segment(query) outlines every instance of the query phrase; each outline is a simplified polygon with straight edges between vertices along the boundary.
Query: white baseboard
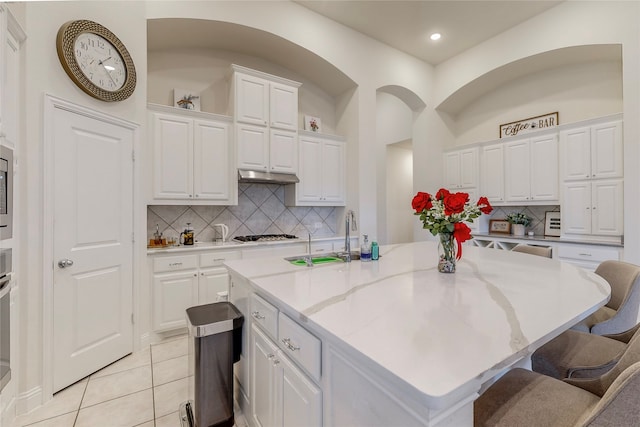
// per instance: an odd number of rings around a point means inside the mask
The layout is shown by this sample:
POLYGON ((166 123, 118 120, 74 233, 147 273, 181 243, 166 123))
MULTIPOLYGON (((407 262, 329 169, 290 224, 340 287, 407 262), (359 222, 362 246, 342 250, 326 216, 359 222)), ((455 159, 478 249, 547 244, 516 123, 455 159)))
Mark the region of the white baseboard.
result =
POLYGON ((19 394, 16 401, 16 415, 22 415, 27 413, 40 406, 44 403, 43 400, 43 394, 41 386, 37 386, 26 392, 19 394))

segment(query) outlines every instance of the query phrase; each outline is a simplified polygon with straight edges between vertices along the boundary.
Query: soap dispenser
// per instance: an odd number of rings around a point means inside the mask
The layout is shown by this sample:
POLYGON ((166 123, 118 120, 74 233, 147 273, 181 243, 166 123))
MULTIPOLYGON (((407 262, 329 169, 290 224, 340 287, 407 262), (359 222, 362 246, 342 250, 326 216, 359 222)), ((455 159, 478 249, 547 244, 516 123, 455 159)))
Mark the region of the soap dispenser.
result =
POLYGON ((360 260, 363 262, 367 262, 371 261, 371 247, 370 243, 368 239, 368 235, 364 233, 363 238, 363 242, 361 246, 360 256, 360 260))

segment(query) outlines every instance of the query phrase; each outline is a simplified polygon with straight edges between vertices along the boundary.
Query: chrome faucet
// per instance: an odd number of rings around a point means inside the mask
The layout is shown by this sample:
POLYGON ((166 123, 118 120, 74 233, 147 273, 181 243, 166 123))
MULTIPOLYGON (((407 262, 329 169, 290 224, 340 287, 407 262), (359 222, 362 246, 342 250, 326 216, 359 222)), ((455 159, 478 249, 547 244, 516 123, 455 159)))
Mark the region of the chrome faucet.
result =
POLYGON ((345 221, 345 251, 346 253, 345 262, 351 262, 351 257, 350 236, 350 228, 353 227, 353 231, 357 231, 357 226, 353 210, 348 210, 346 214, 345 221))
POLYGON ((308 254, 305 256, 303 258, 305 262, 307 267, 313 267, 313 262, 311 248, 311 235, 309 232, 308 237, 308 254))

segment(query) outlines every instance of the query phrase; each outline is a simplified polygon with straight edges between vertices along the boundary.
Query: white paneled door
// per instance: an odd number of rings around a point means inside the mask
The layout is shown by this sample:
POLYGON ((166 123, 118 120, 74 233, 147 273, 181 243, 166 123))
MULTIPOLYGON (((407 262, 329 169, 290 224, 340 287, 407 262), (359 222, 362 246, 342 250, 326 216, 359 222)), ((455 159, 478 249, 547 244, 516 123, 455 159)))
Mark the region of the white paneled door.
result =
POLYGON ((52 112, 53 146, 53 246, 53 392, 57 391, 132 352, 133 180, 133 166, 132 153, 135 130, 96 113, 95 117, 56 107, 52 112))

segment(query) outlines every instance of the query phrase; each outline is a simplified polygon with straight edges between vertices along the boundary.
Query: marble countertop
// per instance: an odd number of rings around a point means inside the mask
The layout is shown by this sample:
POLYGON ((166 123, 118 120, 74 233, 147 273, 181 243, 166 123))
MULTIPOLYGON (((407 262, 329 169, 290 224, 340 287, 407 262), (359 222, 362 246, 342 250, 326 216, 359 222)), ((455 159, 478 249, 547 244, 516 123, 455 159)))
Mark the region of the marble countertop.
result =
MULTIPOLYGON (((147 255, 167 253, 179 253, 187 251, 202 251, 224 249, 246 249, 250 248, 276 246, 281 245, 307 243, 307 238, 294 239, 274 241, 258 242, 237 242, 232 240, 224 242, 195 242, 194 246, 186 245, 170 246, 162 248, 147 247, 147 255)), ((335 237, 312 238, 312 243, 317 243, 340 240, 344 240, 344 236, 337 236, 335 237)), ((358 237, 353 235, 352 239, 358 237)))
POLYGON ((529 241, 544 242, 566 243, 573 244, 583 244, 618 247, 622 248, 624 245, 620 243, 594 240, 574 240, 560 237, 539 235, 535 235, 531 236, 527 235, 521 236, 517 236, 510 234, 506 234, 483 232, 474 232, 471 234, 475 237, 488 237, 508 240, 509 239, 529 241))
POLYGON ((225 262, 230 272, 247 278, 257 292, 315 333, 350 352, 387 373, 405 387, 418 392, 418 398, 431 408, 441 408, 478 391, 483 382, 590 314, 609 300, 610 286, 601 277, 568 263, 521 253, 466 247, 454 275, 437 272, 437 245, 433 242, 418 242, 409 244, 382 246, 380 261, 340 263, 311 267, 295 266, 281 258, 270 257, 248 260, 233 260, 225 262))

